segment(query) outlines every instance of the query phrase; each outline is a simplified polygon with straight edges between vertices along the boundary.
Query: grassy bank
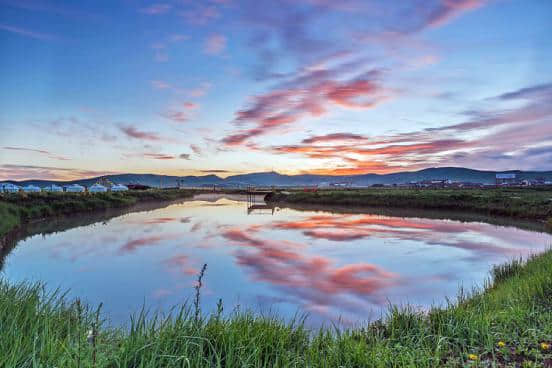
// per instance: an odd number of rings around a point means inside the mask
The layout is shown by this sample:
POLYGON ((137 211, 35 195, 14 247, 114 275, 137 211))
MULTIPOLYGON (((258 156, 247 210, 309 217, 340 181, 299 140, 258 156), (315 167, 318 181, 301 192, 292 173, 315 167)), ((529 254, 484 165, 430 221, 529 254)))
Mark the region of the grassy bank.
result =
POLYGON ((183 190, 152 190, 142 191, 112 192, 91 194, 73 193, 28 193, 6 194, 0 196, 0 237, 20 225, 31 220, 61 215, 67 215, 114 208, 120 208, 130 206, 140 202, 174 200, 191 196, 194 192, 183 190))
POLYGON ((374 188, 363 190, 323 190, 316 192, 292 192, 288 194, 280 193, 274 193, 267 196, 267 200, 274 203, 309 204, 321 204, 348 206, 362 206, 431 209, 455 210, 519 218, 542 220, 552 219, 552 190, 516 189, 485 189, 463 190, 427 189, 423 190, 409 189, 380 189, 374 188))
POLYGON ((194 309, 185 307, 171 317, 146 319, 143 314, 132 318, 130 329, 120 329, 103 326, 97 308, 88 308, 75 301, 67 301, 61 293, 46 294, 39 285, 10 285, 0 282, 0 367, 276 367, 428 367, 495 366, 548 367, 552 366, 552 292, 552 250, 523 264, 514 262, 494 269, 492 279, 486 289, 458 297, 458 301, 445 308, 436 308, 424 313, 410 309, 391 308, 387 319, 370 324, 366 327, 343 331, 328 330, 310 331, 298 321, 293 324, 245 313, 222 314, 222 304, 218 313, 207 316, 198 315, 194 309))

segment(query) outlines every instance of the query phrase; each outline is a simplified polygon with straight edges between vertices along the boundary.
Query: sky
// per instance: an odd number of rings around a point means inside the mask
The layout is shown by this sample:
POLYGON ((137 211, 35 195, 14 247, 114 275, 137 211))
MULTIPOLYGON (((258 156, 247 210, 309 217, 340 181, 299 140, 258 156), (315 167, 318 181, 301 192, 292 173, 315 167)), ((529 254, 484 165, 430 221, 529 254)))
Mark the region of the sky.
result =
POLYGON ((552 3, 548 0, 189 0, 146 1, 136 0, 0 0, 0 180, 48 179, 65 180, 115 173, 152 173, 174 175, 227 175, 266 171, 294 174, 308 173, 338 175, 408 171, 432 167, 453 166, 495 170, 552 170, 552 3))

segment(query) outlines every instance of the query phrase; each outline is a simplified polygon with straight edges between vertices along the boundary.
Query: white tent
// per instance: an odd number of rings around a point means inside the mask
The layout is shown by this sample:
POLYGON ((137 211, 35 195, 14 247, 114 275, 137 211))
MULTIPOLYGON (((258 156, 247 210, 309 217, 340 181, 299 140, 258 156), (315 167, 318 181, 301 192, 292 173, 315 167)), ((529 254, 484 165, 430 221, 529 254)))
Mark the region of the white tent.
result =
POLYGON ((5 192, 14 193, 19 191, 20 189, 20 187, 16 185, 9 183, 4 183, 0 184, 0 192, 5 192))
POLYGON ((39 192, 41 191, 40 187, 31 184, 22 188, 23 191, 26 192, 39 192))
POLYGON ((43 188, 42 189, 43 191, 52 192, 63 192, 63 188, 60 186, 53 184, 50 185, 43 188))
POLYGON ((77 184, 71 184, 73 185, 68 185, 66 188, 66 192, 84 192, 85 190, 86 189, 82 186, 77 184))
POLYGON ((117 192, 118 191, 127 191, 128 189, 128 187, 124 185, 120 184, 116 184, 111 187, 111 191, 117 192))
POLYGON ((107 188, 104 186, 100 184, 96 183, 89 187, 88 190, 91 193, 107 192, 107 188))

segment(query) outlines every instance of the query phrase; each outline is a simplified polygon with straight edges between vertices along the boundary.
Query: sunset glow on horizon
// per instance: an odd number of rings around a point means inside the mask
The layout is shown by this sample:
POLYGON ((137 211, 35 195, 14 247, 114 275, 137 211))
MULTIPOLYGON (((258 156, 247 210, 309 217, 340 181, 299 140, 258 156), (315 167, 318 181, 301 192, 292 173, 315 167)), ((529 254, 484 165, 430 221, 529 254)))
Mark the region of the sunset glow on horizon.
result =
POLYGON ((497 0, 416 0, 396 2, 373 0, 162 0, 74 1, 55 0, 0 0, 1 89, 0 180, 50 179, 65 180, 119 173, 148 173, 174 175, 218 175, 223 177, 243 173, 273 171, 288 174, 344 175, 406 171, 448 166, 488 170, 552 170, 552 3, 548 1, 497 0))

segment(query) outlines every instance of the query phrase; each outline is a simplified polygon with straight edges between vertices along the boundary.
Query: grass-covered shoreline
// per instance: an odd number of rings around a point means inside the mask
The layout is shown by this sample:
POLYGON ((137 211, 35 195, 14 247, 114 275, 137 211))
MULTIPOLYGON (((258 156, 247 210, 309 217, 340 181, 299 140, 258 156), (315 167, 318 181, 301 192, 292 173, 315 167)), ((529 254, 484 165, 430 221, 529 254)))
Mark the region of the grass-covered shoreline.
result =
POLYGON ((283 193, 277 192, 267 195, 266 200, 272 203, 307 204, 326 205, 388 207, 399 208, 440 209, 480 213, 489 215, 528 219, 552 222, 552 190, 548 189, 511 188, 487 189, 467 189, 463 190, 453 189, 389 189, 371 188, 360 190, 320 190, 316 192, 306 192, 296 191, 283 193))
POLYGON ((178 310, 171 316, 148 316, 141 314, 130 319, 130 328, 118 328, 96 323, 103 317, 96 306, 86 307, 77 300, 69 300, 60 293, 47 294, 41 285, 11 285, 0 281, 0 367, 288 367, 455 367, 472 366, 551 367, 552 360, 552 250, 524 263, 515 261, 493 269, 492 279, 484 290, 474 291, 468 296, 461 293, 457 301, 444 308, 436 308, 423 312, 408 308, 390 308, 387 318, 372 323, 363 328, 344 330, 323 329, 315 331, 307 329, 300 321, 286 322, 273 318, 238 312, 224 315, 222 303, 217 312, 207 316, 197 315, 193 305, 178 310))
POLYGON ((9 194, 5 193, 0 196, 0 237, 29 221, 62 215, 68 215, 108 209, 128 207, 140 202, 151 201, 167 201, 190 197, 195 193, 188 190, 163 190, 151 189, 142 191, 111 192, 90 194, 86 193, 21 193, 9 194))

